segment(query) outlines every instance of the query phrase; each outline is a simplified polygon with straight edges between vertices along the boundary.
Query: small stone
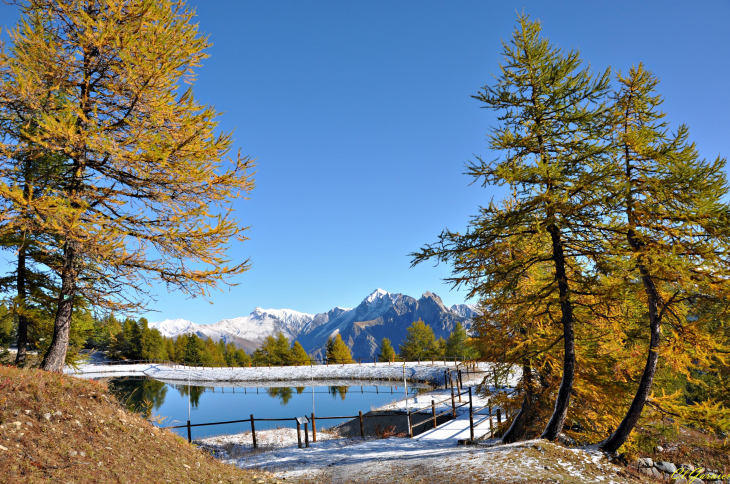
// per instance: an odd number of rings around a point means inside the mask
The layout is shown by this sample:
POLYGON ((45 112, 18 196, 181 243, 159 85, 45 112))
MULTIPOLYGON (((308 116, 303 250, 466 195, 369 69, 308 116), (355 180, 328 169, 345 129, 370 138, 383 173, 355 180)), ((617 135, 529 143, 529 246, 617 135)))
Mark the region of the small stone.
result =
POLYGON ((643 467, 638 469, 640 470, 639 471, 644 474, 650 476, 654 475, 653 474, 652 469, 653 471, 653 468, 643 467))
POLYGON ((33 427, 33 424, 30 422, 26 422, 26 425, 30 427, 33 427))
POLYGON ((679 467, 681 469, 687 469, 694 472, 695 468, 692 464, 682 463, 684 464, 680 464, 679 467))
POLYGON ((74 421, 74 422, 77 426, 81 427, 83 425, 77 420, 74 421))
POLYGON ((73 450, 69 452, 69 456, 75 457, 74 456, 78 455, 78 452, 73 450))
POLYGON ((653 467, 654 464, 651 458, 639 458, 637 461, 638 467, 639 469, 644 468, 649 468, 653 467))
POLYGON ((52 414, 55 416, 61 417, 62 416, 62 412, 58 411, 56 411, 56 412, 52 414))
POLYGON ((663 447, 661 446, 656 446, 656 452, 660 453, 664 451, 663 447))
POLYGON ((195 464, 197 468, 200 468, 200 462, 196 462, 195 464))
POLYGON ((31 412, 31 410, 26 410, 24 411, 28 416, 31 412))
POLYGON ((664 473, 673 474, 677 469, 675 465, 673 463, 669 462, 661 461, 663 462, 656 462, 654 467, 664 473))
POLYGON ((82 457, 86 457, 86 453, 82 451, 80 451, 79 454, 82 457))
POLYGON ((185 469, 190 469, 190 466, 189 466, 185 464, 183 464, 183 467, 187 468, 185 469))
POLYGON ((11 422, 13 423, 11 424, 16 426, 16 430, 20 429, 22 425, 22 422, 18 421, 14 422, 11 422))
POLYGON ((9 450, 5 447, 1 445, 0 446, 0 450, 7 451, 9 450))
POLYGON ((50 414, 52 413, 46 413, 42 416, 47 420, 50 420, 52 415, 50 414))

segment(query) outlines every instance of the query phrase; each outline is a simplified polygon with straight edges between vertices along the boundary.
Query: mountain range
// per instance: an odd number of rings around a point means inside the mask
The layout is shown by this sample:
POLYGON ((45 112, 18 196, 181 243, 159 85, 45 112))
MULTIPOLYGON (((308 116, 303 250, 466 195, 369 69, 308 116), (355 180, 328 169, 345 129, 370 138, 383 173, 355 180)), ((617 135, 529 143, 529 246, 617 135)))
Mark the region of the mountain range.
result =
POLYGON ((169 319, 149 324, 165 336, 174 338, 180 335, 193 333, 203 338, 209 337, 215 341, 231 342, 250 353, 261 345, 267 336, 273 335, 280 331, 291 341, 298 340, 307 352, 318 358, 323 357, 327 339, 339 333, 356 358, 370 358, 377 355, 379 344, 383 337, 388 337, 396 348, 405 339, 407 327, 420 318, 433 329, 436 337, 447 338, 458 321, 468 328, 476 312, 475 305, 457 304, 450 307, 445 307, 439 296, 427 291, 418 299, 402 294, 393 294, 378 288, 367 297, 355 308, 336 307, 326 312, 313 315, 288 309, 265 309, 257 307, 248 316, 222 320, 211 325, 199 325, 183 319, 169 319))

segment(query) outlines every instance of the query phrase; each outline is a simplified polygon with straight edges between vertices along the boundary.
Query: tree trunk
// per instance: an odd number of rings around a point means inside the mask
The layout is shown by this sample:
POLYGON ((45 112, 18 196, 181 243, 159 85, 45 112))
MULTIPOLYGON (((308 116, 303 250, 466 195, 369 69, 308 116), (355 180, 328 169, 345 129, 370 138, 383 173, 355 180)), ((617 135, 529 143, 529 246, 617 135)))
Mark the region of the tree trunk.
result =
MULTIPOLYGON (((627 413, 616 431, 600 444, 600 448, 609 452, 615 452, 625 443, 636 424, 649 397, 658 360, 658 350, 660 339, 661 322, 658 310, 658 294, 652 278, 644 265, 640 263, 638 267, 647 296, 651 331, 649 351, 645 368, 636 393, 627 413)), ((639 247, 632 230, 629 230, 629 242, 635 250, 639 247)))
MULTIPOLYGON (((661 320, 658 310, 659 296, 652 277, 643 261, 639 258, 637 265, 647 297, 650 323, 650 342, 647 360, 637 391, 627 413, 617 429, 604 441, 598 446, 602 449, 609 452, 615 452, 625 443, 636 424, 649 397, 658 360, 658 349, 660 340, 661 320)), ((626 198, 626 210, 629 227, 627 233, 627 241, 632 250, 637 253, 644 247, 644 243, 636 237, 636 218, 633 211, 634 203, 631 187, 633 166, 631 162, 631 153, 628 145, 624 145, 624 152, 626 168, 626 178, 629 183, 629 188, 626 198)), ((624 133, 628 133, 629 129, 628 121, 630 114, 627 108, 624 118, 624 133)))
POLYGON ((532 386, 532 375, 530 366, 523 366, 523 375, 525 379, 525 391, 522 406, 518 413, 515 417, 512 424, 503 437, 503 443, 512 443, 525 438, 528 423, 532 416, 533 395, 532 386))
POLYGON ((26 294, 25 281, 26 283, 26 258, 25 249, 22 244, 19 248, 18 258, 17 279, 17 290, 18 306, 20 310, 18 313, 18 319, 17 342, 16 366, 21 367, 25 366, 27 359, 28 325, 28 321, 23 312, 25 310, 26 294))
POLYGON ((45 370, 59 373, 63 371, 69 341, 70 327, 73 310, 73 301, 75 293, 76 275, 75 261, 76 257, 76 242, 68 240, 65 245, 64 262, 61 278, 61 290, 55 320, 53 339, 49 348, 44 357, 41 368, 45 370))
POLYGON ((572 306, 570 302, 564 254, 559 229, 554 223, 547 228, 551 236, 553 252, 553 259, 555 263, 555 274, 558 284, 562 317, 562 322, 564 337, 564 352, 563 375, 556 400, 554 411, 541 437, 551 441, 556 439, 562 430, 567 414, 575 376, 575 349, 572 306))

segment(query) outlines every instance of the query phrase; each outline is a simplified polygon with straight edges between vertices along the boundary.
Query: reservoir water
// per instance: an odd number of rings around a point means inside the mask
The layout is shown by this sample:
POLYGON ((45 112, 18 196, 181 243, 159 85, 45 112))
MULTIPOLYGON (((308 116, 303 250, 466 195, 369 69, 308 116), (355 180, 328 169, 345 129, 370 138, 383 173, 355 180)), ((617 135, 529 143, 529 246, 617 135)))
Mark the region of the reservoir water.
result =
MULTIPOLYGON (((405 388, 392 382, 348 381, 338 381, 336 385, 314 386, 291 387, 287 386, 256 387, 234 386, 207 386, 167 383, 151 379, 129 378, 119 378, 109 381, 109 387, 119 400, 131 410, 154 416, 165 417, 159 426, 185 425, 190 410, 191 424, 248 419, 252 413, 255 418, 286 418, 291 420, 278 422, 256 421, 256 430, 295 426, 294 418, 309 415, 314 411, 316 416, 353 416, 404 398, 405 388)), ((250 430, 250 423, 192 427, 192 439, 216 435, 237 433, 250 430)), ((429 389, 423 385, 413 385, 409 382, 408 387, 409 398, 429 389)), ((331 427, 346 420, 324 420, 316 422, 318 428, 331 427)), ((174 429, 180 436, 187 437, 187 429, 174 429)))

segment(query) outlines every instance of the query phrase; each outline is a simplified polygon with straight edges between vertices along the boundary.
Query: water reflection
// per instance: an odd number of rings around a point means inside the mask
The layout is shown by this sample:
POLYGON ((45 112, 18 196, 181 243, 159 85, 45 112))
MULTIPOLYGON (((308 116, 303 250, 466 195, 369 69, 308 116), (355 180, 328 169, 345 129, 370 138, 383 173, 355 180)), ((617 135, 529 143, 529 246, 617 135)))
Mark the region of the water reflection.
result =
POLYGON ((182 397, 187 397, 190 393, 190 403, 193 408, 197 408, 199 404, 200 396, 206 391, 206 387, 200 386, 174 385, 174 388, 179 392, 182 397))
MULTIPOLYGON (((283 405, 287 405, 292 397, 292 388, 288 387, 272 387, 266 389, 266 393, 273 398, 278 398, 283 405)), ((297 393, 300 394, 299 390, 297 393)))
POLYGON ((159 410, 163 403, 167 394, 167 387, 165 383, 160 381, 148 379, 143 380, 133 379, 118 379, 109 383, 112 391, 122 403, 126 406, 128 410, 141 413, 148 419, 151 415, 152 410, 159 410))
POLYGON ((348 386, 330 386, 329 388, 329 392, 332 396, 335 400, 339 394, 341 400, 345 400, 347 392, 349 388, 348 386))

